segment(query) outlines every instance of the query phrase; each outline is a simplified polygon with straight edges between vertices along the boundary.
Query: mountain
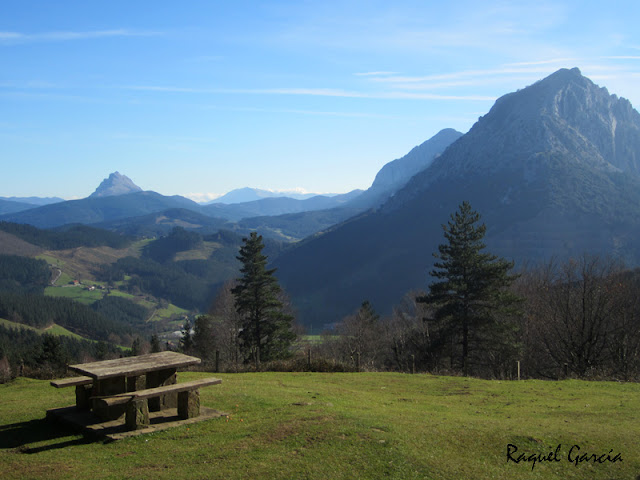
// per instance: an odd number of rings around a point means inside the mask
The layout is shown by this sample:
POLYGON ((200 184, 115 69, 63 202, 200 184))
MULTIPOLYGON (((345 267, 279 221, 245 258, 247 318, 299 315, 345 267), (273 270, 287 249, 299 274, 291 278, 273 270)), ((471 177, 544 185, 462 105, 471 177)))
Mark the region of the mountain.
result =
POLYGON ((35 205, 24 202, 14 201, 10 200, 0 199, 0 215, 14 213, 34 208, 35 205))
POLYGON ((91 224, 139 216, 174 208, 179 208, 199 211, 200 207, 197 203, 180 196, 164 196, 154 192, 147 191, 127 194, 98 197, 91 196, 85 199, 62 202, 35 208, 22 212, 0 216, 0 221, 30 224, 39 228, 50 228, 72 223, 91 224))
POLYGON ((426 168, 453 143, 464 134, 451 128, 442 130, 428 140, 413 149, 407 154, 401 158, 385 164, 377 174, 371 187, 350 203, 350 207, 362 207, 366 209, 379 206, 399 190, 416 174, 426 168))
POLYGON ((302 242, 276 259, 277 275, 298 309, 302 322, 318 326, 337 321, 368 298, 379 312, 386 313, 411 289, 426 289, 433 262, 432 254, 444 240, 441 227, 464 199, 469 201, 487 226, 486 244, 491 252, 514 260, 519 263, 580 255, 586 252, 620 257, 630 265, 640 264, 640 123, 640 115, 627 100, 612 95, 583 76, 578 69, 563 69, 532 85, 498 99, 488 114, 480 118, 470 131, 452 144, 427 168, 414 176, 405 186, 378 209, 349 220, 323 234, 302 242))
POLYGON ((202 212, 211 216, 237 221, 245 218, 261 216, 270 216, 319 210, 328 209, 345 205, 352 200, 361 194, 362 190, 355 190, 344 194, 335 195, 330 197, 319 195, 303 200, 299 200, 286 197, 274 197, 248 202, 229 204, 217 203, 206 205, 202 207, 202 212))
POLYGON ((22 203, 30 205, 40 206, 54 203, 63 202, 64 199, 57 197, 35 197, 0 197, 0 200, 4 200, 9 201, 22 203))
POLYGON ((131 179, 124 175, 123 175, 116 171, 116 172, 110 174, 108 178, 104 179, 94 192, 90 197, 91 198, 113 196, 123 195, 142 191, 142 189, 136 185, 134 183, 131 179))
MULTIPOLYGON (((233 204, 251 202, 269 198, 285 197, 298 200, 304 200, 319 195, 315 193, 301 193, 297 191, 285 191, 277 192, 247 187, 243 188, 235 189, 220 197, 206 204, 218 204, 216 203, 233 204)), ((324 196, 333 196, 337 194, 324 194, 324 196)))
POLYGON ((329 197, 320 195, 303 200, 296 200, 289 198, 268 198, 257 201, 240 203, 233 205, 209 205, 202 210, 209 214, 238 221, 238 231, 255 230, 266 236, 287 241, 296 241, 325 230, 366 210, 377 207, 385 200, 396 193, 416 173, 425 168, 452 143, 463 134, 452 129, 444 129, 422 144, 416 147, 403 157, 388 163, 379 171, 371 187, 367 191, 355 190, 346 194, 339 194, 329 197))

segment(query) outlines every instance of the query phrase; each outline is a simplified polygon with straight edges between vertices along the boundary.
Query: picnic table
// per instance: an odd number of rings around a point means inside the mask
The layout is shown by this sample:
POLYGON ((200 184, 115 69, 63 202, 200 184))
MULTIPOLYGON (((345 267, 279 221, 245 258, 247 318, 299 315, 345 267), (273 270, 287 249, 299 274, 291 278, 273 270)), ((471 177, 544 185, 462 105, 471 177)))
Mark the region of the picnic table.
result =
POLYGON ((199 387, 221 383, 220 379, 210 378, 177 384, 177 369, 201 363, 201 359, 175 352, 168 351, 151 354, 73 365, 67 368, 83 376, 54 381, 50 383, 58 388, 70 386, 76 386, 76 408, 81 409, 90 409, 103 421, 116 420, 126 412, 126 422, 128 429, 141 429, 149 424, 149 411, 158 411, 177 407, 179 417, 184 419, 199 416, 199 387))

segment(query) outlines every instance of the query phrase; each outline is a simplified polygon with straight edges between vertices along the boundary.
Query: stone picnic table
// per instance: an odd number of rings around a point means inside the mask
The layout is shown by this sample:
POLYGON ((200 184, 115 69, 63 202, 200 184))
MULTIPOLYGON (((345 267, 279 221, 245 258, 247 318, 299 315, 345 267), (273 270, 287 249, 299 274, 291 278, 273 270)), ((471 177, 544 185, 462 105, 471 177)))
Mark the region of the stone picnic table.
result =
MULTIPOLYGON (((86 389, 89 398, 96 398, 103 397, 150 388, 155 388, 177 383, 177 369, 202 363, 199 358, 170 351, 156 353, 74 365, 69 366, 68 369, 91 378, 93 382, 91 387, 86 389)), ((175 394, 169 394, 149 399, 149 410, 156 411, 165 408, 176 407, 175 394)), ((101 418, 111 417, 117 413, 117 410, 111 414, 98 408, 96 412, 101 418)), ((97 402, 94 401, 92 406, 95 411, 97 402)))
POLYGON ((76 410, 83 411, 89 410, 103 422, 113 421, 126 414, 125 423, 127 430, 139 430, 148 427, 150 423, 149 412, 158 412, 177 408, 178 417, 183 420, 200 416, 199 387, 222 383, 219 378, 207 378, 177 384, 177 369, 202 363, 199 358, 169 351, 144 355, 72 365, 67 368, 83 376, 51 381, 52 385, 58 388, 76 386, 76 410))

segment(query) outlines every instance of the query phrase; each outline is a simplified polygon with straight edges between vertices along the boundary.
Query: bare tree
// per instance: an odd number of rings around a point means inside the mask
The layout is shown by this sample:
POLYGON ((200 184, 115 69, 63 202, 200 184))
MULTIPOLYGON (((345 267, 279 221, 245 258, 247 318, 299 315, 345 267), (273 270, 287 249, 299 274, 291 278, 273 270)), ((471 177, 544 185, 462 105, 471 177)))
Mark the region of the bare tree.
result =
POLYGON ((213 347, 220 352, 221 356, 220 360, 228 367, 237 372, 244 359, 242 358, 240 346, 240 334, 242 327, 242 316, 236 311, 235 300, 232 290, 236 285, 235 281, 227 281, 220 290, 214 302, 210 311, 211 322, 211 334, 213 347))
POLYGON ((384 332, 379 318, 368 301, 365 301, 357 312, 344 318, 342 322, 336 327, 336 332, 339 336, 339 348, 343 361, 350 363, 358 369, 377 369, 381 364, 384 347, 384 332))
POLYGON ((389 351, 389 366, 400 371, 413 371, 414 367, 421 370, 433 368, 435 355, 432 347, 431 326, 426 314, 427 306, 423 303, 417 303, 416 298, 424 295, 424 292, 410 292, 403 297, 400 304, 394 307, 391 318, 385 325, 386 338, 389 351))
POLYGON ((616 326, 612 346, 612 366, 613 374, 627 380, 636 379, 640 376, 640 268, 633 271, 624 272, 614 278, 616 291, 620 297, 619 313, 616 319, 616 326))
MULTIPOLYGON (((526 281, 525 294, 528 299, 527 318, 524 330, 528 345, 528 350, 538 356, 547 355, 547 364, 552 363, 558 369, 566 365, 570 371, 579 376, 602 372, 611 359, 616 337, 619 333, 623 291, 618 280, 622 266, 611 260, 604 260, 595 256, 584 255, 578 259, 559 264, 552 262, 529 273, 526 281)), ((538 360, 539 373, 544 374, 545 360, 538 360)))

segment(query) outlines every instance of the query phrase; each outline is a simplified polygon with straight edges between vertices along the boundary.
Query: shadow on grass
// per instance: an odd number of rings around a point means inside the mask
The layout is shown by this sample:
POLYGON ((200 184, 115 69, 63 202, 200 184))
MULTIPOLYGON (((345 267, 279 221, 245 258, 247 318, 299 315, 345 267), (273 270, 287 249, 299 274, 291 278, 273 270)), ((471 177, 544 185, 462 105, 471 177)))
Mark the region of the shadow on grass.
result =
POLYGON ((0 425, 0 449, 13 449, 19 453, 33 454, 45 451, 92 443, 97 440, 84 437, 63 424, 45 419, 38 419, 29 421, 4 425, 0 425))

